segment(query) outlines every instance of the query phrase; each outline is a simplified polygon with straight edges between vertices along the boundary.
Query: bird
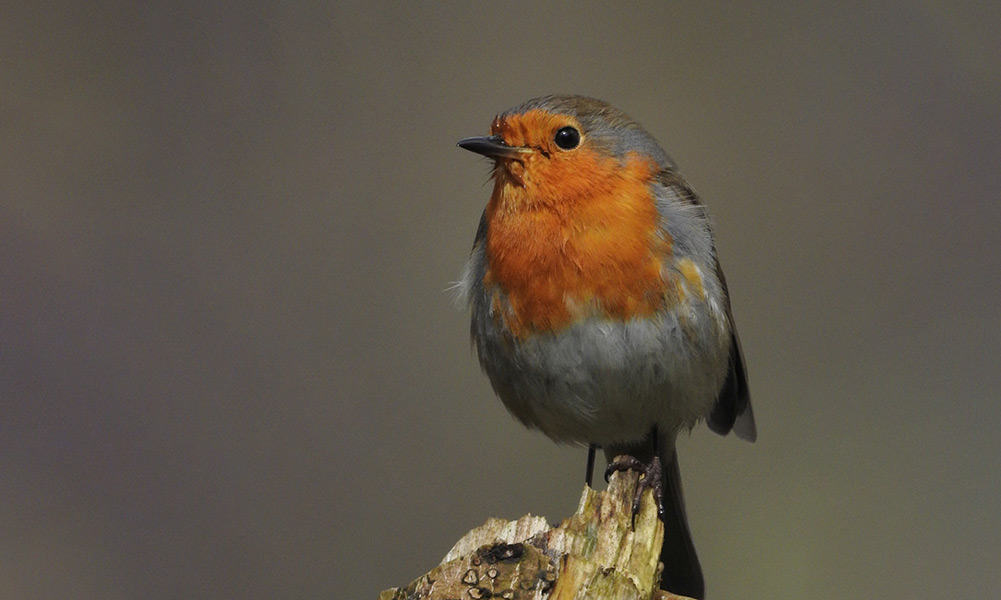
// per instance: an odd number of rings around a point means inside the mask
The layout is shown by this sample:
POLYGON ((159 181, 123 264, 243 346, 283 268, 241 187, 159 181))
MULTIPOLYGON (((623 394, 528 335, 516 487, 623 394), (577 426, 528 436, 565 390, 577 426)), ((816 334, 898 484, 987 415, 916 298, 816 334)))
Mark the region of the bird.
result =
POLYGON ((754 441, 757 436, 742 353, 707 209, 656 139, 625 113, 600 99, 577 95, 540 95, 495 116, 488 135, 461 139, 457 146, 492 159, 492 192, 479 222, 471 252, 456 285, 461 299, 471 308, 471 335, 478 358, 497 396, 518 421, 558 442, 589 446, 588 483, 595 448, 603 449, 611 470, 641 466, 658 496, 664 528, 662 587, 674 593, 704 599, 706 587, 685 514, 676 444, 677 435, 704 420, 712 431, 754 441))

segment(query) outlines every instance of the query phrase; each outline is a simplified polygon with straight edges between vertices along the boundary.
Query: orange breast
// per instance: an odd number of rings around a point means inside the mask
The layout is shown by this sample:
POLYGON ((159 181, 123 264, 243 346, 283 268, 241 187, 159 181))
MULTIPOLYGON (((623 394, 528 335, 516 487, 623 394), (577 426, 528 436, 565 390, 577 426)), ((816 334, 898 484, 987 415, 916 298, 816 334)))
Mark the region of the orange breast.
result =
POLYGON ((662 263, 670 258, 671 242, 661 227, 650 185, 656 167, 651 161, 632 154, 624 164, 596 152, 574 152, 571 160, 556 160, 539 156, 530 158, 524 165, 515 165, 517 178, 497 173, 494 192, 486 211, 489 227, 486 251, 489 265, 483 283, 494 292, 494 311, 517 338, 536 332, 558 330, 583 317, 598 315, 622 319, 651 314, 664 306, 668 289, 662 274, 662 263))

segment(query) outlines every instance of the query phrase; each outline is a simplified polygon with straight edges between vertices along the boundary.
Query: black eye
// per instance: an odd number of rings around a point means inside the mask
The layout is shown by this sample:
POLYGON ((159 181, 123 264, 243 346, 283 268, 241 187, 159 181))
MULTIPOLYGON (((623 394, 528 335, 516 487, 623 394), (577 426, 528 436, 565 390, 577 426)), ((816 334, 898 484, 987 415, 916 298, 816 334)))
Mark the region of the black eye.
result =
POLYGON ((580 142, 580 133, 573 127, 567 126, 560 129, 555 133, 554 140, 557 146, 565 150, 569 150, 577 147, 580 142))

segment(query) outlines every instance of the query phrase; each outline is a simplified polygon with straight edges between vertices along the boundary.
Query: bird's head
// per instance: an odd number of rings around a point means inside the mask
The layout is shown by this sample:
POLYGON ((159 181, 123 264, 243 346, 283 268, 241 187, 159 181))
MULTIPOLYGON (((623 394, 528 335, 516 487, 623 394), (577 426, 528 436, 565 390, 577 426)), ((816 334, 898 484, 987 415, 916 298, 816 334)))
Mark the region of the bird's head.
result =
POLYGON ((495 199, 509 209, 548 207, 555 209, 571 208, 593 198, 606 194, 623 183, 622 177, 632 178, 636 184, 647 186, 658 172, 673 168, 673 163, 652 137, 628 116, 605 102, 582 96, 544 96, 530 100, 495 117, 488 136, 466 138, 457 143, 460 147, 494 159, 495 199))

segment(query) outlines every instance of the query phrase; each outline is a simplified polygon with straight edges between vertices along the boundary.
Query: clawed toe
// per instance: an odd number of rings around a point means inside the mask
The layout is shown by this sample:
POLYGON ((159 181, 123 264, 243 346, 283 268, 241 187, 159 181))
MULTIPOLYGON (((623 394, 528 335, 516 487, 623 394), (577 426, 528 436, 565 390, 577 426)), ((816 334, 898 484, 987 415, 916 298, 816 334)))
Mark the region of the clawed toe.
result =
POLYGON ((663 520, 664 513, 663 500, 663 479, 661 465, 659 458, 655 456, 649 464, 630 456, 620 456, 610 463, 605 472, 605 480, 608 481, 613 472, 632 470, 640 473, 640 478, 634 496, 632 506, 632 514, 633 524, 635 524, 635 518, 640 509, 643 492, 647 489, 652 490, 659 517, 663 520))

